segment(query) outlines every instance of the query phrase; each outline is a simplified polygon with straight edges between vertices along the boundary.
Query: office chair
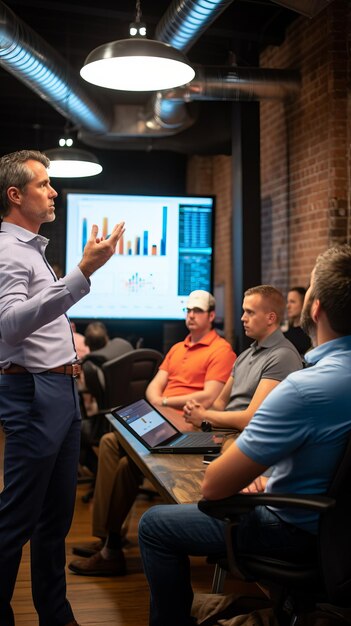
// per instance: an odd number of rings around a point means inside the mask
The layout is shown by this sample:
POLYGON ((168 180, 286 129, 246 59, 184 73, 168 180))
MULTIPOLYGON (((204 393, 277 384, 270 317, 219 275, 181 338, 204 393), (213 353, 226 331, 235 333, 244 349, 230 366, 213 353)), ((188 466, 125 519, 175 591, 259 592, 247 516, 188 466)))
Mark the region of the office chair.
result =
POLYGON ((103 407, 104 395, 104 386, 105 386, 103 374, 101 370, 102 364, 133 350, 133 345, 128 341, 120 337, 116 337, 111 340, 103 347, 87 354, 82 361, 82 367, 84 378, 84 388, 80 390, 80 399, 82 418, 87 420, 88 416, 85 406, 84 398, 87 393, 94 397, 99 409, 103 407))
POLYGON ((256 582, 264 588, 268 589, 277 621, 282 626, 296 624, 299 617, 312 612, 318 607, 323 609, 329 617, 336 624, 341 616, 342 623, 351 623, 351 611, 346 611, 348 618, 345 622, 345 609, 351 609, 351 534, 350 530, 351 510, 351 499, 349 493, 351 477, 351 440, 349 440, 346 450, 326 495, 260 494, 238 494, 226 499, 215 501, 201 500, 198 504, 200 511, 226 522, 227 567, 235 576, 248 581, 256 582), (320 513, 318 540, 318 554, 314 557, 306 557, 305 562, 296 562, 292 560, 281 560, 256 554, 241 553, 233 548, 233 538, 242 513, 247 513, 255 507, 261 505, 309 509, 320 513))
POLYGON ((122 355, 133 350, 134 348, 131 342, 123 338, 119 337, 115 337, 107 342, 106 345, 99 349, 91 352, 86 355, 83 360, 83 363, 90 361, 97 365, 101 367, 103 363, 117 357, 122 355))
MULTIPOLYGON (((98 407, 98 413, 88 417, 89 422, 84 421, 89 427, 82 430, 82 438, 88 465, 96 471, 97 462, 96 455, 93 451, 97 450, 101 437, 111 429, 104 415, 116 406, 136 401, 144 397, 147 386, 156 373, 164 356, 157 350, 140 348, 131 350, 120 356, 102 364, 101 368, 89 360, 84 361, 83 368, 87 389, 95 396, 98 407)), ((146 488, 140 491, 150 497, 155 494, 146 488)), ((93 493, 91 490, 82 500, 87 501, 92 497, 93 493)))
POLYGON ((163 358, 162 354, 156 350, 140 348, 130 350, 124 354, 102 363, 101 368, 90 359, 86 359, 82 364, 87 390, 95 397, 98 408, 98 413, 88 417, 91 423, 90 429, 92 438, 98 441, 101 436, 110 429, 108 423, 104 418, 106 413, 116 406, 129 403, 143 398, 147 387, 149 383, 156 373, 163 358))
POLYGON ((160 364, 163 359, 163 355, 158 350, 143 348, 138 348, 120 357, 110 360, 102 365, 102 370, 104 377, 105 384, 104 395, 104 405, 107 410, 120 405, 136 401, 144 397, 145 391, 149 383, 156 373, 160 364))

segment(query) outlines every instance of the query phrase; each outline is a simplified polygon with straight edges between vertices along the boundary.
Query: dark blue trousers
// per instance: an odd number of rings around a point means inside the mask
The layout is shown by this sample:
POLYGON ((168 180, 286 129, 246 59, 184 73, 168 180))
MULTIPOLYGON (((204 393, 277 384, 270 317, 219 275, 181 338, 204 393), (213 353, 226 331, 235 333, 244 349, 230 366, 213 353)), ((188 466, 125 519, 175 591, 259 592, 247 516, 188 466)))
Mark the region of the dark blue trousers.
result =
POLYGON ((66 597, 65 562, 65 539, 71 524, 74 507, 77 472, 80 444, 80 413, 75 381, 72 377, 55 373, 25 374, 0 375, 0 418, 5 434, 4 477, 4 488, 0 496, 0 626, 14 626, 14 616, 10 605, 21 557, 23 545, 30 539, 32 592, 34 604, 39 617, 39 626, 63 626, 73 619, 72 609, 66 597))

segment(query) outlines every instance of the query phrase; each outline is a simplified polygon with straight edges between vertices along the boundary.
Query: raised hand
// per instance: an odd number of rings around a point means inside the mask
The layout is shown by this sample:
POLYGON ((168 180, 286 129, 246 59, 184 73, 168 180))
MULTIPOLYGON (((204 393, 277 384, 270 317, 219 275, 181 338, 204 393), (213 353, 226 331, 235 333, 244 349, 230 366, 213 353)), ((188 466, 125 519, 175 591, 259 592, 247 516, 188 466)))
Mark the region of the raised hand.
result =
POLYGON ((109 237, 105 239, 104 237, 98 237, 98 226, 93 224, 90 236, 84 249, 82 259, 78 265, 85 277, 87 278, 93 274, 98 269, 106 263, 116 251, 116 246, 118 241, 125 231, 124 222, 115 225, 109 237))

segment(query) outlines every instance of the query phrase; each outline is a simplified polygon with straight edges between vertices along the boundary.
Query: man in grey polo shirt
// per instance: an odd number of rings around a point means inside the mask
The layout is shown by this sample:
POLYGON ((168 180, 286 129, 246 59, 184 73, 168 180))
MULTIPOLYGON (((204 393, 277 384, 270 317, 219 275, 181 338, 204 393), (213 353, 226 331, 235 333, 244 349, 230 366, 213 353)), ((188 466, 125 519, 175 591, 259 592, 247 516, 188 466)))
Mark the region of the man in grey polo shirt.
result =
POLYGON ((184 407, 184 416, 186 421, 205 430, 209 430, 213 427, 220 428, 231 428, 242 431, 249 422, 260 405, 270 392, 291 372, 302 369, 302 360, 296 349, 291 342, 286 339, 280 329, 280 325, 284 315, 285 300, 281 292, 269 285, 261 285, 247 290, 244 294, 242 320, 246 335, 254 340, 250 347, 239 356, 234 365, 232 373, 222 391, 210 409, 206 409, 199 403, 193 400, 189 400, 184 407))

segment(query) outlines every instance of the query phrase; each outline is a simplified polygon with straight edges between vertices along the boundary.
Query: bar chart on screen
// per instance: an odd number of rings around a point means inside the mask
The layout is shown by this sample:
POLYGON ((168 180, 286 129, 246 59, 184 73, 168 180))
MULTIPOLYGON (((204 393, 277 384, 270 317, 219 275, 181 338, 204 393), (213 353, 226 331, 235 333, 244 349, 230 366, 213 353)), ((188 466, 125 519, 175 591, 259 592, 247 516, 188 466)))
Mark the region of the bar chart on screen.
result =
POLYGON ((110 194, 67 192, 66 272, 72 270, 79 262, 93 225, 98 224, 98 237, 107 238, 117 222, 124 221, 126 229, 116 248, 116 252, 107 264, 93 276, 91 293, 71 308, 71 317, 83 318, 178 319, 183 319, 186 297, 191 290, 200 288, 210 290, 212 285, 213 198, 191 196, 126 196, 110 194))

